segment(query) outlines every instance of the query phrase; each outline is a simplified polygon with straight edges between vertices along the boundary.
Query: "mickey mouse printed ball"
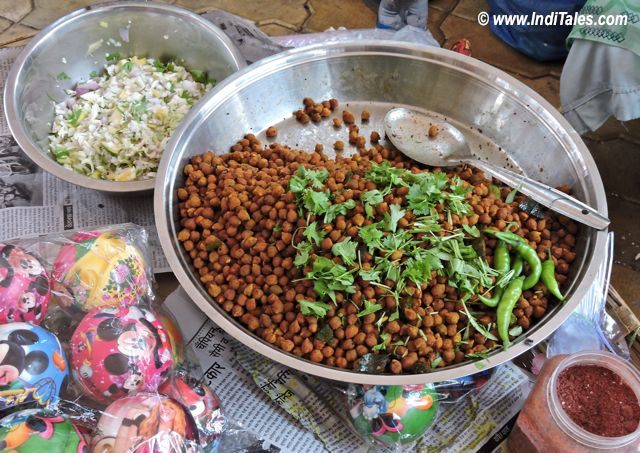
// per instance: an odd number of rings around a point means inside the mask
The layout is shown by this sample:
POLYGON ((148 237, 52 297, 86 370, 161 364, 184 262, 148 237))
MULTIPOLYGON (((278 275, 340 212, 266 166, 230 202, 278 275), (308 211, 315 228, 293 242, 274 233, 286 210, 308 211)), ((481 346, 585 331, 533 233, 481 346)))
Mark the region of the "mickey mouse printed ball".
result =
POLYGON ((85 394, 99 402, 105 404, 135 391, 156 391, 159 385, 165 380, 173 365, 173 360, 169 336, 161 323, 150 310, 137 307, 106 307, 97 308, 86 314, 77 327, 70 340, 72 371, 73 377, 81 386, 85 394))
POLYGON ((39 325, 45 316, 50 298, 50 278, 40 260, 20 247, 0 244, 0 324, 12 322, 28 322, 39 325))
POLYGON ((40 406, 45 406, 57 400, 61 391, 67 384, 69 372, 66 357, 61 345, 56 336, 44 328, 30 324, 18 322, 9 324, 0 325, 0 410, 28 403, 34 403, 40 406))

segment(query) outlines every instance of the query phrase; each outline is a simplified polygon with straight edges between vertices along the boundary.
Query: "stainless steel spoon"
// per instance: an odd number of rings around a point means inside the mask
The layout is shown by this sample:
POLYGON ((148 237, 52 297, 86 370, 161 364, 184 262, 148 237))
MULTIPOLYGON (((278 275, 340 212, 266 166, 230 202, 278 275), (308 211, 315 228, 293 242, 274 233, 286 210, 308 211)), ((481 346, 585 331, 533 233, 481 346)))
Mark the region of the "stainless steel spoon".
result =
POLYGON ((394 108, 387 113, 384 120, 385 133, 393 145, 410 158, 427 165, 445 167, 466 163, 476 167, 496 178, 543 205, 578 222, 599 230, 605 230, 611 222, 608 218, 589 206, 562 192, 537 181, 478 159, 473 156, 463 133, 452 125, 436 116, 414 111, 404 108, 394 108), (437 127, 437 135, 433 134, 429 135, 429 129, 433 126, 437 127))

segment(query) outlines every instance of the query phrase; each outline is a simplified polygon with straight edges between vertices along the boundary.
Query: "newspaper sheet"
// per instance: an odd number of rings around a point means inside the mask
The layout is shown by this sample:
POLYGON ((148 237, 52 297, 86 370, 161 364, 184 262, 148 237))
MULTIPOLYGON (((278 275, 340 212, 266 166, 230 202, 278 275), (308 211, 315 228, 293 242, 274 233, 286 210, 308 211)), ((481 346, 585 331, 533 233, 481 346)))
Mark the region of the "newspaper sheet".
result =
MULTIPOLYGON (((66 182, 42 170, 25 155, 11 135, 2 106, 0 106, 0 241, 11 238, 32 236, 66 230, 130 222, 144 226, 149 232, 153 268, 156 273, 171 271, 161 249, 154 223, 153 202, 153 194, 133 197, 110 195, 77 186, 66 182)), ((4 83, 13 62, 22 48, 0 49, 0 90, 4 90, 4 83)))
MULTIPOLYGON (((314 452, 327 451, 339 453, 382 451, 380 448, 364 441, 351 430, 349 421, 342 418, 347 413, 345 396, 336 385, 295 371, 270 360, 239 343, 214 324, 189 298, 185 291, 179 288, 166 298, 165 307, 173 314, 182 330, 185 339, 199 363, 203 374, 200 378, 217 392, 230 419, 261 439, 261 446, 271 451, 294 452, 314 452)), ((509 431, 509 424, 520 410, 530 390, 530 382, 523 372, 512 364, 501 366, 487 386, 478 394, 469 396, 453 404, 442 404, 436 424, 411 449, 427 453, 433 452, 494 451, 509 431)), ((234 451, 233 445, 229 445, 225 451, 234 451)))

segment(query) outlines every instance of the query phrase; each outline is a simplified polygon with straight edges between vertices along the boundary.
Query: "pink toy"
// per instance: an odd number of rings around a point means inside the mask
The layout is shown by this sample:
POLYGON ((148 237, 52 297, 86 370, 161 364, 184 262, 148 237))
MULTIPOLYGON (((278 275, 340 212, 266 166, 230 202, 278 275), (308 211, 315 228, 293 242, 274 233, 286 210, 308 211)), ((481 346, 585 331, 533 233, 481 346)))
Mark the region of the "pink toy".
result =
POLYGON ((72 370, 73 376, 81 385, 85 393, 99 402, 106 404, 133 391, 156 391, 158 387, 166 378, 173 364, 173 360, 169 338, 162 324, 148 309, 133 307, 100 307, 86 314, 75 331, 70 341, 72 370))
POLYGON ((46 313, 50 297, 50 279, 41 262, 35 257, 21 248, 11 245, 0 245, 0 324, 12 322, 28 322, 39 325, 46 313))
POLYGON ((101 306, 127 306, 135 303, 149 291, 149 285, 145 271, 145 264, 140 251, 123 236, 112 232, 86 232, 76 234, 70 239, 74 242, 62 247, 53 265, 52 277, 66 287, 73 301, 62 301, 63 305, 73 305, 85 312, 101 306))
POLYGON ((191 415, 183 406, 173 399, 160 395, 139 394, 117 400, 106 408, 97 425, 97 433, 93 440, 93 452, 98 453, 124 452, 149 453, 167 453, 197 451, 197 436, 191 415))
POLYGON ((163 383, 159 388, 159 392, 172 398, 181 403, 184 407, 188 409, 194 419, 199 435, 200 440, 208 452, 215 452, 219 444, 221 436, 225 426, 225 420, 221 409, 219 400, 211 388, 186 375, 182 375, 178 374, 163 383))

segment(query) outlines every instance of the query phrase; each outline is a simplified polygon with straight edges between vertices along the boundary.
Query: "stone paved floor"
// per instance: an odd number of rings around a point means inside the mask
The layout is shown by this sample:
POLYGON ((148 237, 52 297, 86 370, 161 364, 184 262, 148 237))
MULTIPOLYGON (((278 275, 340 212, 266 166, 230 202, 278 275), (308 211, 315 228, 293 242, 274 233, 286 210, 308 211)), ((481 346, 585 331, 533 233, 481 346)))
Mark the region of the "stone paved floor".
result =
MULTIPOLYGON (((616 235, 616 262, 612 283, 640 316, 640 120, 623 124, 612 119, 598 131, 585 137, 585 142, 591 151, 599 167, 608 194, 610 215, 616 235)), ((533 61, 510 48, 493 36, 487 27, 479 26, 476 21, 478 12, 488 9, 484 0, 431 0, 429 8, 429 28, 436 39, 446 48, 461 37, 471 40, 473 56, 507 71, 537 91, 555 106, 559 106, 559 78, 563 63, 545 64, 533 61)), ((265 32, 272 35, 323 31, 329 27, 366 28, 375 26, 376 15, 371 6, 377 1, 371 0, 167 0, 198 12, 214 9, 223 9, 254 21, 265 32)), ((0 46, 22 46, 40 29, 55 19, 75 9, 99 2, 90 0, 0 0, 0 46)))

